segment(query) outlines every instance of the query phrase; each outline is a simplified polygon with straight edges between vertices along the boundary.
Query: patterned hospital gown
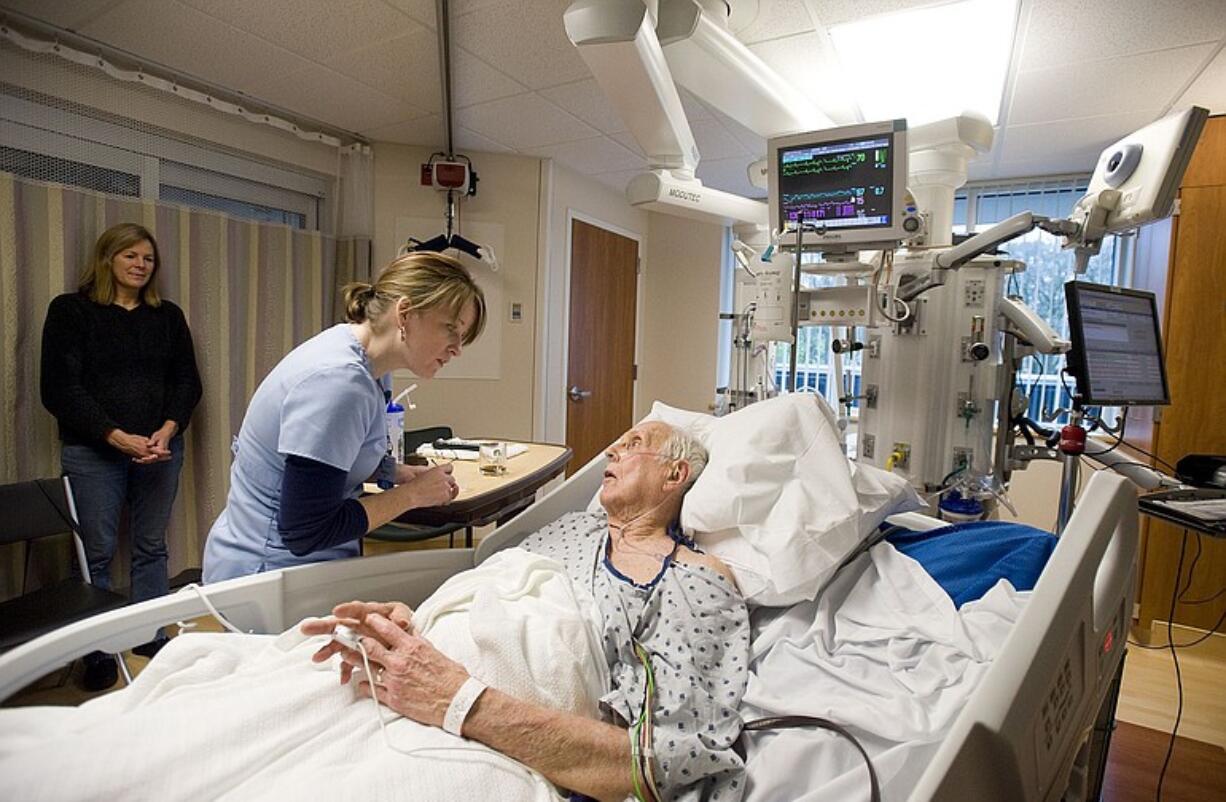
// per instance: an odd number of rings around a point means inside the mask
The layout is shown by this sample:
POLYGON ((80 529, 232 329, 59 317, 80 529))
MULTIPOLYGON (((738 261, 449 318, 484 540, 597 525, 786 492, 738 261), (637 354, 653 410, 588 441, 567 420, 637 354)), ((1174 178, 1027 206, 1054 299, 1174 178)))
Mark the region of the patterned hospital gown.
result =
POLYGON ((746 687, 749 652, 749 625, 746 605, 730 581, 708 567, 670 561, 651 585, 640 585, 619 574, 607 559, 607 518, 604 514, 570 513, 525 539, 522 548, 560 561, 571 579, 591 591, 602 614, 604 648, 613 688, 602 698, 602 707, 625 724, 636 721, 645 699, 645 671, 633 652, 632 637, 636 637, 650 655, 656 690, 652 720, 654 725, 655 777, 664 800, 712 800, 738 802, 746 786, 742 760, 731 748, 740 734, 741 722, 737 709, 746 687))

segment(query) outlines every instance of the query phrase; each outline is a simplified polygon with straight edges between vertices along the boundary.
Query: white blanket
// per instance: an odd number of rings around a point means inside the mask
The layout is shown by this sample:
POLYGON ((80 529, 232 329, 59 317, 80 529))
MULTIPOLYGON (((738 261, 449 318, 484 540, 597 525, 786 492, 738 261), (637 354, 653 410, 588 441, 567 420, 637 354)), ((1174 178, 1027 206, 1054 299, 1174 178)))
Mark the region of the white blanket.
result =
MULTIPOLYGON (((866 748, 874 762, 886 800, 904 800, 1007 637, 1028 596, 1002 580, 983 597, 956 610, 950 598, 916 561, 883 542, 845 569, 817 601, 799 604, 782 611, 761 610, 756 613, 752 669, 742 715, 747 720, 768 715, 793 714, 823 717, 847 726, 866 748)), ((837 800, 851 802, 869 799, 869 785, 863 759, 850 743, 829 732, 810 730, 789 730, 750 737, 747 765, 750 777, 746 802, 837 800)))
MULTIPOLYGON (((308 659, 325 639, 303 637, 294 627, 279 636, 189 634, 173 639, 129 687, 74 708, 26 708, 0 711, 0 770, 4 798, 17 800, 116 799, 278 799, 481 799, 497 788, 498 800, 556 800, 556 790, 539 775, 483 746, 380 710, 389 723, 388 736, 398 749, 444 748, 408 756, 388 748, 379 730, 372 699, 338 683, 336 659, 318 666, 308 659)), ((434 644, 488 684, 525 699, 593 717, 608 683, 594 608, 552 560, 514 549, 498 554, 478 568, 453 577, 416 611, 413 622, 434 644)))

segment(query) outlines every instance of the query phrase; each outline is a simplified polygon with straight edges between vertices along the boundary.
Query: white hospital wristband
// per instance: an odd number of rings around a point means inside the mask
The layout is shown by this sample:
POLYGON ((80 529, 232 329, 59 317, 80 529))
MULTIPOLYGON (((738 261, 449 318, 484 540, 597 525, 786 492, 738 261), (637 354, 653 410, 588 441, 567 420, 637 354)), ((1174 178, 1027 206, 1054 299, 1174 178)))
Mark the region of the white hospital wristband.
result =
POLYGON ((479 680, 470 676, 456 693, 450 703, 444 717, 443 726, 444 730, 460 737, 463 724, 469 712, 481 694, 486 690, 487 686, 479 680))

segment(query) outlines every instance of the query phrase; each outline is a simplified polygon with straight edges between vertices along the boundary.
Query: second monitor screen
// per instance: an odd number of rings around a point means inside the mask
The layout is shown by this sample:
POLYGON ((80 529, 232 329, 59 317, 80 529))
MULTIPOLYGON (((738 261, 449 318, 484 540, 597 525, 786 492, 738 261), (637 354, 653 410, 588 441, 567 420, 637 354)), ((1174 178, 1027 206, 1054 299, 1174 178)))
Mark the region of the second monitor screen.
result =
POLYGON ((806 222, 826 228, 883 228, 893 225, 893 139, 889 134, 806 146, 797 146, 778 150, 778 172, 780 219, 786 224, 794 224, 802 211, 806 222))

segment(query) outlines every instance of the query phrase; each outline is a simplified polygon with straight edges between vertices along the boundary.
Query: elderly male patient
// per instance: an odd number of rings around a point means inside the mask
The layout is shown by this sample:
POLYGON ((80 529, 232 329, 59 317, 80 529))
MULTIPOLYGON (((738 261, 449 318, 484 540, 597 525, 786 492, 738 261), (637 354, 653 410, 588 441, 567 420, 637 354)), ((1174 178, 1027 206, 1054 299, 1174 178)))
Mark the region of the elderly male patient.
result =
MULTIPOLYGON (((662 800, 739 800, 745 787, 741 761, 731 748, 742 726, 736 709, 746 687, 749 640, 748 613, 725 564, 699 550, 681 532, 678 522, 683 495, 707 462, 702 447, 668 424, 653 422, 634 427, 609 448, 600 497, 605 513, 571 513, 525 539, 521 547, 560 561, 571 579, 591 592, 600 611, 611 686, 602 700, 605 722, 586 718, 520 700, 491 687, 482 692, 462 723, 462 733, 530 766, 578 799, 654 799, 653 786, 662 800), (644 727, 651 731, 651 753, 643 755, 644 727)), ((353 602, 337 606, 334 617, 302 625, 307 634, 328 633, 338 620, 358 629, 371 660, 379 700, 394 710, 421 723, 440 726, 451 701, 469 677, 465 668, 410 631, 410 610, 403 605, 353 602)), ((360 653, 333 642, 315 654, 317 662, 342 653, 342 682, 347 682, 362 662, 360 653)))

